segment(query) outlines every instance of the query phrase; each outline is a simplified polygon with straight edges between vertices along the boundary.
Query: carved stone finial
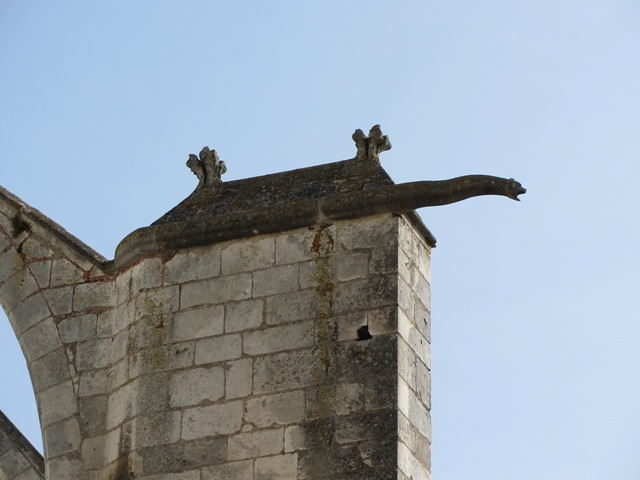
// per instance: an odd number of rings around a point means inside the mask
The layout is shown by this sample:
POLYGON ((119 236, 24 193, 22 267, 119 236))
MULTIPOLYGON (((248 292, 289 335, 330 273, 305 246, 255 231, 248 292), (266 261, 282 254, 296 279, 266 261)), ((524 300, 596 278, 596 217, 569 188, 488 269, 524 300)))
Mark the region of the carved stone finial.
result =
POLYGON ((220 161, 215 150, 211 150, 206 146, 199 152, 199 159, 195 154, 190 154, 186 164, 198 178, 199 182, 197 189, 203 189, 214 190, 218 188, 221 182, 221 175, 225 173, 227 169, 224 161, 220 161))
POLYGON ((357 152, 356 159, 370 161, 379 161, 379 157, 380 153, 391 149, 391 145, 388 136, 382 134, 380 125, 375 125, 371 128, 368 138, 361 129, 357 129, 352 136, 352 138, 356 144, 357 152))

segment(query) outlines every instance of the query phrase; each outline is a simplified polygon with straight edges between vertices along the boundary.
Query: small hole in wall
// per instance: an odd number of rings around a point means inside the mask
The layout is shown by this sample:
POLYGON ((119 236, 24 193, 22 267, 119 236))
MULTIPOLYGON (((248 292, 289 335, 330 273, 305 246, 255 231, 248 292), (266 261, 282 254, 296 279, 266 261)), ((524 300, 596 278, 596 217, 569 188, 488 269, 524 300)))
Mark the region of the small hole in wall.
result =
POLYGON ((367 325, 364 325, 357 330, 357 341, 359 341, 368 340, 372 338, 372 336, 369 331, 367 325))

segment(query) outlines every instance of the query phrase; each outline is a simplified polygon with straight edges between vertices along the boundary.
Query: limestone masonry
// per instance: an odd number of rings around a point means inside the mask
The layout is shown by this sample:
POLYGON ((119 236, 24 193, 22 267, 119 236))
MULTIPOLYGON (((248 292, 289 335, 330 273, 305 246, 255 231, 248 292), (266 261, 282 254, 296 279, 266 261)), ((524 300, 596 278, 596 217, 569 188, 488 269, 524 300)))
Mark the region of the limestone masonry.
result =
POLYGON ((377 155, 391 145, 375 126, 368 136, 354 134, 359 155, 353 160, 227 183, 219 178, 227 167, 208 148, 188 160, 200 183, 192 195, 153 225, 134 232, 119 245, 114 261, 107 260, 0 186, 0 300, 25 354, 36 396, 45 449, 44 462, 4 416, 0 417, 0 479, 293 480, 430 479, 430 252, 435 240, 412 210, 425 203, 425 187, 432 204, 448 203, 479 194, 498 194, 517 198, 525 190, 514 180, 463 177, 457 183, 425 182, 396 186, 380 166, 377 155))

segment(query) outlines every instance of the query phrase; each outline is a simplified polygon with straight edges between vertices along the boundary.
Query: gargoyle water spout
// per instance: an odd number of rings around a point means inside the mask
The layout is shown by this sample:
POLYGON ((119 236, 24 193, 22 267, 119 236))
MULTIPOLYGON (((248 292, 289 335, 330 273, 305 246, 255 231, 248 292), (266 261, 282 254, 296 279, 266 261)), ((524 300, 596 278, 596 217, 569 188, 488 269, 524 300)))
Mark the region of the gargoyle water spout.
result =
MULTIPOLYGON (((335 221, 359 218, 386 213, 417 215, 412 211, 420 208, 444 205, 483 195, 499 195, 515 200, 526 191, 518 181, 486 175, 470 175, 439 181, 419 181, 395 185, 379 163, 379 154, 391 148, 389 137, 383 135, 379 125, 375 125, 367 136, 359 129, 352 136, 358 151, 354 159, 291 171, 223 183, 220 176, 227 168, 214 151, 206 147, 200 153, 200 159, 190 154, 187 164, 198 177, 199 183, 195 191, 180 204, 150 226, 137 230, 124 239, 117 248, 114 262, 116 269, 124 266, 142 256, 160 250, 168 250, 284 231, 299 228, 330 224, 335 221)), ((423 225, 430 242, 434 245, 436 240, 423 225)))

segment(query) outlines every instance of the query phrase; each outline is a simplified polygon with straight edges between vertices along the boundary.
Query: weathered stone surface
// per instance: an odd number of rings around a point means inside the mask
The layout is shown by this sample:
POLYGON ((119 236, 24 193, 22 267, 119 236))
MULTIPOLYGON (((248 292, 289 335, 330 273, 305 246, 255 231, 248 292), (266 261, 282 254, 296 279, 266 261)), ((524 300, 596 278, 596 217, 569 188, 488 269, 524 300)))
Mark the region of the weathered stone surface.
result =
POLYGON ((215 438, 204 438, 186 442, 181 442, 169 445, 165 445, 146 448, 142 451, 143 463, 143 469, 146 474, 181 472, 208 465, 221 463, 225 461, 227 457, 227 440, 224 436, 215 438))
POLYGON ((226 275, 242 272, 247 272, 269 267, 275 263, 275 240, 271 237, 265 237, 256 239, 249 239, 242 242, 231 243, 222 250, 222 273, 226 275))
POLYGON ((243 353, 250 355, 257 355, 288 350, 294 350, 306 347, 311 347, 314 343, 314 321, 308 321, 267 328, 265 329, 248 332, 243 334, 243 353))
POLYGON ((253 432, 243 433, 229 437, 228 452, 228 459, 231 461, 279 454, 283 452, 284 444, 284 429, 274 429, 260 430, 253 432))
POLYGON ((198 340, 195 345, 195 364, 198 365, 218 362, 238 358, 242 355, 242 339, 240 334, 230 334, 198 340))
POLYGON ((250 330, 261 326, 264 318, 264 300, 260 299, 253 299, 240 302, 231 302, 226 305, 225 332, 228 333, 250 330))
POLYGON ((249 298, 251 296, 252 280, 251 274, 245 273, 228 276, 186 284, 182 286, 180 305, 181 309, 186 309, 197 306, 204 305, 220 304, 230 301, 237 301, 249 298))
MULTIPOLYGON (((40 246, 29 232, 21 232, 21 241, 28 238, 31 258, 11 257, 16 247, 6 238, 0 257, 17 267, 4 283, 0 280, 0 299, 6 309, 7 296, 17 301, 9 311, 28 356, 39 400, 51 477, 90 480, 134 477, 160 480, 252 479, 375 480, 409 474, 397 473, 397 442, 401 442, 409 453, 403 457, 410 474, 422 475, 429 470, 430 406, 430 329, 428 259, 427 246, 403 216, 386 215, 245 239, 205 246, 173 248, 151 253, 124 268, 60 250, 63 240, 40 246), (26 267, 32 271, 20 282, 26 267)), ((156 237, 156 245, 170 245, 173 239, 156 237)))
POLYGON ((81 446, 83 467, 90 470, 98 469, 105 465, 114 461, 118 458, 119 446, 120 430, 116 429, 108 434, 84 439, 81 446))
POLYGON ((46 389, 41 393, 44 400, 40 402, 40 417, 42 426, 46 427, 56 422, 72 416, 78 412, 78 405, 76 399, 75 393, 71 380, 46 389))
POLYGON ((242 423, 243 409, 242 401, 233 401, 228 403, 192 408, 184 410, 182 421, 182 438, 186 440, 191 440, 210 436, 223 435, 239 432, 242 423))
POLYGON ((171 334, 171 339, 176 342, 198 339, 222 334, 224 331, 224 306, 218 305, 216 306, 177 312, 173 318, 173 322, 171 334))
POLYGON ((58 328, 61 340, 66 343, 88 340, 96 336, 97 328, 97 315, 90 314, 73 317, 69 317, 59 323, 58 328))
POLYGON ((289 480, 296 477, 297 473, 297 454, 286 454, 269 457, 263 457, 255 459, 255 478, 258 479, 281 480, 289 480))
POLYGON ((320 359, 307 349, 302 351, 288 352, 261 357, 254 359, 254 371, 253 384, 254 394, 267 393, 307 387, 323 379, 322 373, 325 369, 320 359))
POLYGON ((48 447, 47 456, 52 458, 77 449, 79 448, 82 440, 77 418, 70 418, 44 428, 44 441, 48 447))
POLYGON ((202 402, 212 402, 218 400, 224 396, 224 390, 225 386, 224 379, 224 369, 221 367, 210 367, 208 368, 194 368, 180 371, 172 375, 170 382, 170 398, 169 402, 172 407, 182 407, 196 405, 202 402))
POLYGON ((265 396, 254 398, 247 401, 245 412, 245 421, 252 423, 259 428, 271 427, 277 425, 284 425, 298 422, 305 418, 305 393, 301 390, 265 396))
POLYGON ((253 273, 253 288, 252 297, 258 297, 294 291, 299 290, 299 266, 295 264, 290 265, 279 266, 257 271, 253 273))
POLYGON ((213 466, 202 469, 202 480, 254 480, 254 475, 253 460, 246 460, 244 461, 232 462, 213 466))
POLYGON ((231 361, 226 364, 225 387, 225 396, 227 399, 231 399, 249 396, 252 392, 253 378, 253 360, 248 358, 231 361))
POLYGON ((165 279, 168 284, 177 284, 185 282, 215 277, 220 274, 220 249, 216 246, 212 246, 208 248, 198 248, 191 251, 185 251, 179 252, 170 260, 165 265, 165 279))

